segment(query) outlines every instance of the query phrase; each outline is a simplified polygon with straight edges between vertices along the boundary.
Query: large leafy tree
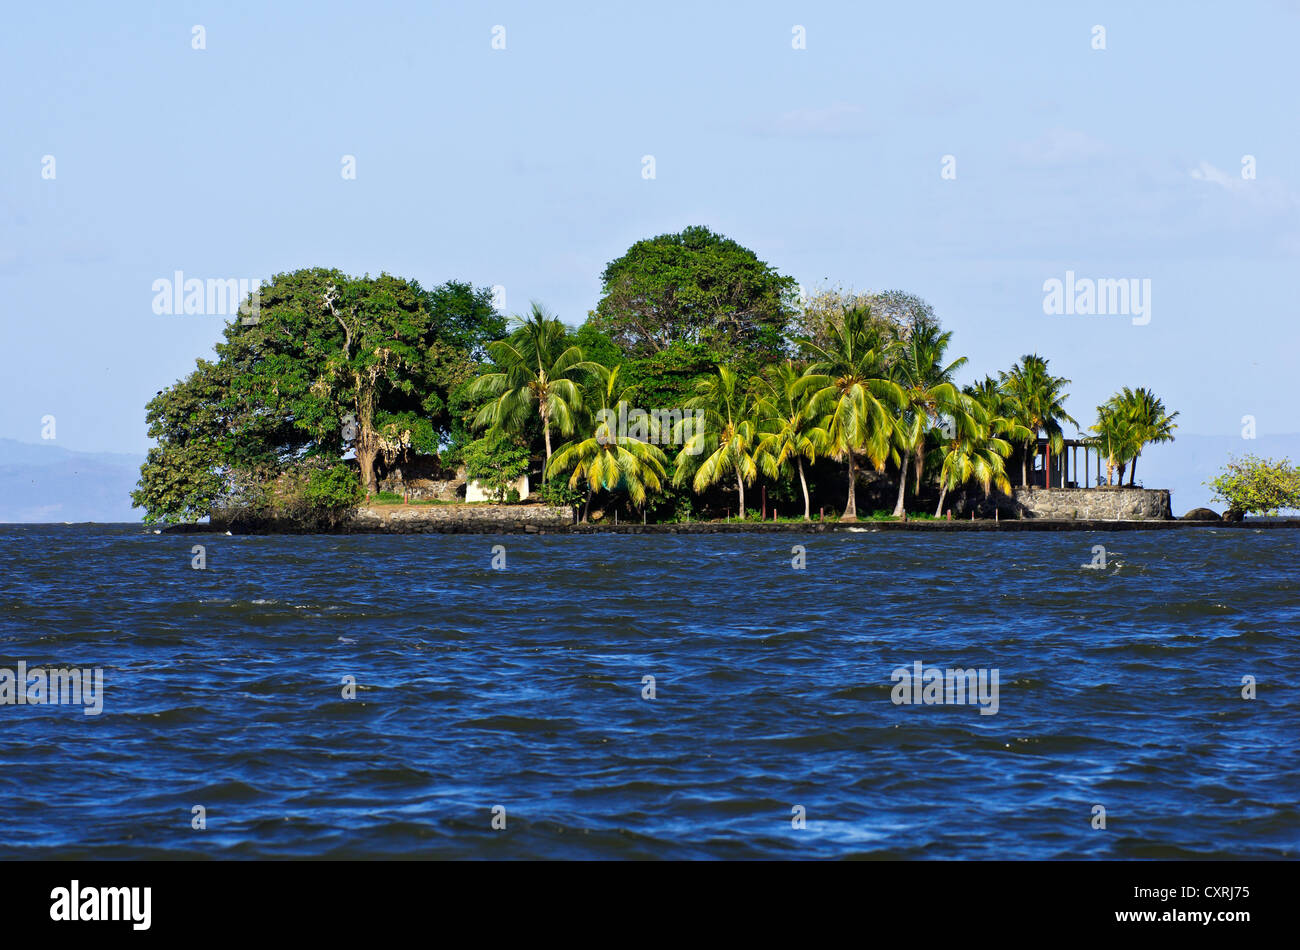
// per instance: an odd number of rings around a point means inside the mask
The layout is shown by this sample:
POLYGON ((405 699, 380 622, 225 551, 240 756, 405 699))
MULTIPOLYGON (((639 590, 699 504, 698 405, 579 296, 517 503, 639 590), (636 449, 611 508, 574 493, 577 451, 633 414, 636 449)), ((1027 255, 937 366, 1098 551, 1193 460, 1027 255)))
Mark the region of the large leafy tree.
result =
POLYGON ((733 478, 738 492, 739 516, 745 517, 745 486, 757 477, 756 453, 759 437, 754 418, 754 401, 738 374, 727 366, 718 366, 715 376, 700 383, 695 397, 687 401, 686 408, 691 411, 700 410, 703 418, 684 417, 673 434, 673 442, 683 445, 675 460, 674 482, 679 485, 690 479, 694 491, 701 493, 713 485, 733 478))
POLYGON ((932 306, 918 296, 899 290, 890 290, 875 292, 855 292, 836 285, 818 287, 806 293, 800 300, 793 321, 793 335, 824 346, 829 338, 830 327, 841 322, 843 314, 851 310, 869 308, 870 322, 886 333, 893 331, 905 337, 915 328, 938 331, 940 324, 932 306))
POLYGON ((327 354, 324 366, 312 389, 325 400, 347 407, 355 416, 356 435, 354 445, 363 483, 369 491, 377 490, 376 460, 384 441, 380 430, 384 403, 394 408, 416 408, 425 414, 446 408, 438 393, 431 393, 421 385, 429 372, 428 351, 437 341, 438 329, 416 284, 386 274, 374 279, 348 280, 330 285, 323 296, 323 305, 343 332, 335 350, 327 354))
POLYGON ((829 454, 848 463, 848 493, 842 521, 856 521, 856 486, 859 456, 865 456, 877 471, 882 471, 890 454, 894 412, 905 402, 902 388, 890 378, 890 366, 896 345, 872 322, 869 308, 855 308, 846 312, 840 322, 830 327, 827 341, 823 346, 807 339, 799 341, 814 359, 799 385, 799 393, 809 393, 809 410, 819 421, 829 454))
POLYGON ((385 429, 425 427, 427 451, 436 450, 437 432, 448 423, 447 393, 465 373, 475 344, 499 332, 500 318, 491 307, 490 292, 454 283, 426 292, 418 283, 390 276, 354 278, 332 269, 314 268, 277 275, 260 289, 257 320, 234 319, 224 328, 215 363, 201 361, 190 376, 158 394, 146 408, 151 434, 159 442, 143 466, 140 487, 132 497, 152 521, 201 518, 236 485, 265 484, 304 460, 336 461, 352 447, 368 486, 375 487, 375 457, 384 444, 385 429))
MULTIPOLYGON (((1039 433, 1045 433, 1050 451, 1060 453, 1063 447, 1064 436, 1061 423, 1067 421, 1077 427, 1078 423, 1064 410, 1064 403, 1069 395, 1062 390, 1072 381, 1050 374, 1047 360, 1035 354, 1025 356, 1008 371, 1002 374, 1000 382, 1004 392, 1009 398, 1016 422, 1031 433, 1022 443, 1022 484, 1028 485, 1028 461, 1034 454, 1039 433)), ((1046 488, 1051 488, 1050 456, 1044 465, 1048 476, 1045 480, 1046 488)))
POLYGON ((665 350, 675 343, 700 344, 731 360, 753 354, 774 355, 782 351, 784 336, 794 311, 796 287, 793 278, 782 275, 747 248, 703 226, 691 226, 677 234, 666 234, 637 242, 624 255, 608 265, 602 274, 603 294, 592 317, 594 323, 634 357, 665 350))
POLYGON ((228 489, 234 410, 226 398, 229 391, 229 366, 199 359, 195 371, 169 389, 159 392, 145 407, 149 436, 158 443, 149 450, 138 487, 131 494, 133 504, 145 510, 145 523, 203 516, 228 489))

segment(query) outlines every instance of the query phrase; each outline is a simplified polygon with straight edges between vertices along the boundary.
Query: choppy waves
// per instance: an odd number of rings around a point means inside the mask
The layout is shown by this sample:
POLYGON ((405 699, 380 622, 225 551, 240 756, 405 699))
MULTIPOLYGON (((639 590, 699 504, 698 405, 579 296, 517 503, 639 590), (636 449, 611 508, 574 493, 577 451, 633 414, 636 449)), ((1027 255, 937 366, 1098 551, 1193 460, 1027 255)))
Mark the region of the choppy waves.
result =
POLYGON ((0 857, 321 857, 1012 858, 1297 857, 1300 836, 1295 777, 1300 766, 1298 535, 1288 531, 925 536, 877 531, 850 535, 174 537, 127 526, 0 526, 0 663, 103 668, 106 691, 102 716, 56 706, 0 706, 0 857), (914 664, 998 669, 1001 695, 995 716, 968 705, 894 705, 890 671, 914 664), (1095 543, 1107 545, 1106 569, 1087 569, 1095 543), (190 568, 193 544, 206 546, 207 570, 190 568), (491 569, 494 544, 506 545, 507 570, 491 569), (806 545, 807 568, 792 569, 792 544, 806 545), (1240 697, 1245 675, 1258 681, 1255 700, 1240 697), (1106 830, 1090 826, 1096 804, 1106 808, 1106 830), (205 809, 207 829, 192 828, 195 805, 205 809))

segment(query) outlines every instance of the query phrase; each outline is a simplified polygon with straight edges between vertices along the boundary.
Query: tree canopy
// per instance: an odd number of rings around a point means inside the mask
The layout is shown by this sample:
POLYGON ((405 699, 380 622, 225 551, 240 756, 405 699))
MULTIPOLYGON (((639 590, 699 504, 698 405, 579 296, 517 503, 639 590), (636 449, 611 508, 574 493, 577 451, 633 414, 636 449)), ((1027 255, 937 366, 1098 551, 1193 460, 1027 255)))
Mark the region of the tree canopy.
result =
MULTIPOLYGON (((191 373, 155 396, 145 407, 152 447, 133 498, 149 521, 195 520, 221 508, 333 523, 342 510, 384 487, 403 494, 408 472, 444 472, 455 466, 506 502, 519 475, 541 476, 537 494, 546 502, 582 506, 583 517, 630 505, 644 518, 688 519, 701 511, 751 517, 753 498, 801 507, 809 520, 815 503, 842 507, 841 520, 857 519, 857 492, 867 484, 878 507, 906 518, 909 491, 940 517, 951 493, 1009 491, 1015 467, 1024 486, 1040 432, 1057 453, 1062 445, 1069 380, 1051 373, 1047 359, 1031 353, 1004 372, 959 389, 956 377, 967 361, 949 353, 953 339, 925 300, 901 290, 859 294, 833 288, 796 301, 794 283, 735 241, 700 226, 638 242, 605 269, 601 300, 582 327, 569 327, 538 303, 512 321, 494 309, 491 290, 454 280, 427 290, 416 281, 391 275, 352 277, 336 269, 310 268, 279 275, 260 290, 257 320, 231 320, 212 359, 200 359, 191 373)), ((1171 439, 1176 418, 1150 390, 1126 388, 1102 405, 1092 439, 1130 481, 1142 446, 1171 439)))
POLYGON ((602 275, 603 291, 594 313, 593 323, 634 357, 666 350, 674 344, 701 345, 717 353, 779 353, 793 313, 797 288, 793 278, 781 275, 747 248, 702 226, 691 226, 676 234, 666 234, 637 242, 623 256, 607 265, 602 275))
POLYGON ((147 520, 178 520, 200 516, 238 490, 237 473, 255 473, 263 482, 316 457, 337 461, 349 449, 355 451, 365 486, 375 488, 375 461, 382 452, 401 454, 413 448, 435 451, 450 427, 449 392, 460 382, 475 375, 475 355, 503 330, 504 320, 492 307, 490 291, 451 281, 429 292, 415 282, 385 274, 355 278, 333 269, 314 268, 277 275, 260 290, 258 320, 248 323, 236 318, 225 327, 215 362, 200 360, 191 375, 157 394, 145 408, 150 434, 158 443, 147 460, 133 501, 145 509, 147 520))

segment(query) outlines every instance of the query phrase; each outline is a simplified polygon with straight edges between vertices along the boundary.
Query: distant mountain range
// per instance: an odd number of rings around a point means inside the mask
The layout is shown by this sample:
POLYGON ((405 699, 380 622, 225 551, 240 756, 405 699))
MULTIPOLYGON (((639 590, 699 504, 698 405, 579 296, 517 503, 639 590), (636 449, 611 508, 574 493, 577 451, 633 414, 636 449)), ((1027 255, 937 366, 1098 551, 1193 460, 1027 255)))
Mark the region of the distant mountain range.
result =
MULTIPOLYGON (((129 493, 136 485, 144 456, 112 453, 89 453, 66 450, 53 443, 35 444, 0 438, 0 522, 139 522, 143 512, 131 507, 129 493)), ((1218 474, 1229 457, 1250 454, 1276 458, 1287 457, 1300 465, 1300 432, 1247 439, 1229 436, 1181 435, 1172 444, 1149 447, 1139 462, 1137 478, 1146 487, 1172 489, 1172 507, 1176 517, 1195 507, 1223 507, 1212 502, 1210 489, 1203 484, 1218 474)))
POLYGON ((144 457, 130 454, 76 452, 59 447, 56 443, 31 444, 0 438, 0 523, 59 522, 139 522, 143 512, 132 508, 129 493, 136 486, 144 457))

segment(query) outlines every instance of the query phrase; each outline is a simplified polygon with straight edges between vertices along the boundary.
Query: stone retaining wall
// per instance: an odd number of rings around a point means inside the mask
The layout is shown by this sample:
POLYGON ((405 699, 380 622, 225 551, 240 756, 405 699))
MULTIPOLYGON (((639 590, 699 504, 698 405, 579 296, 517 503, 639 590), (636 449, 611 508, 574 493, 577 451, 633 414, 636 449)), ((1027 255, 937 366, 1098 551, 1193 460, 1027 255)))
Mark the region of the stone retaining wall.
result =
POLYGON ((485 504, 439 504, 435 505, 379 505, 363 506, 341 521, 325 523, 309 523, 285 519, 250 518, 238 512, 221 511, 211 513, 209 530, 257 534, 362 533, 458 533, 533 532, 542 529, 567 528, 574 520, 571 508, 536 504, 508 505, 485 504))
POLYGON ((1120 488, 1062 489, 1024 488, 1013 488, 1015 505, 1021 517, 1059 520, 1118 521, 1163 520, 1172 518, 1170 491, 1161 489, 1120 488))
POLYGON ((442 504, 422 506, 378 506, 362 507, 342 528, 349 531, 388 531, 406 533, 460 531, 473 532, 496 529, 507 530, 566 527, 574 522, 571 508, 544 505, 442 504))

